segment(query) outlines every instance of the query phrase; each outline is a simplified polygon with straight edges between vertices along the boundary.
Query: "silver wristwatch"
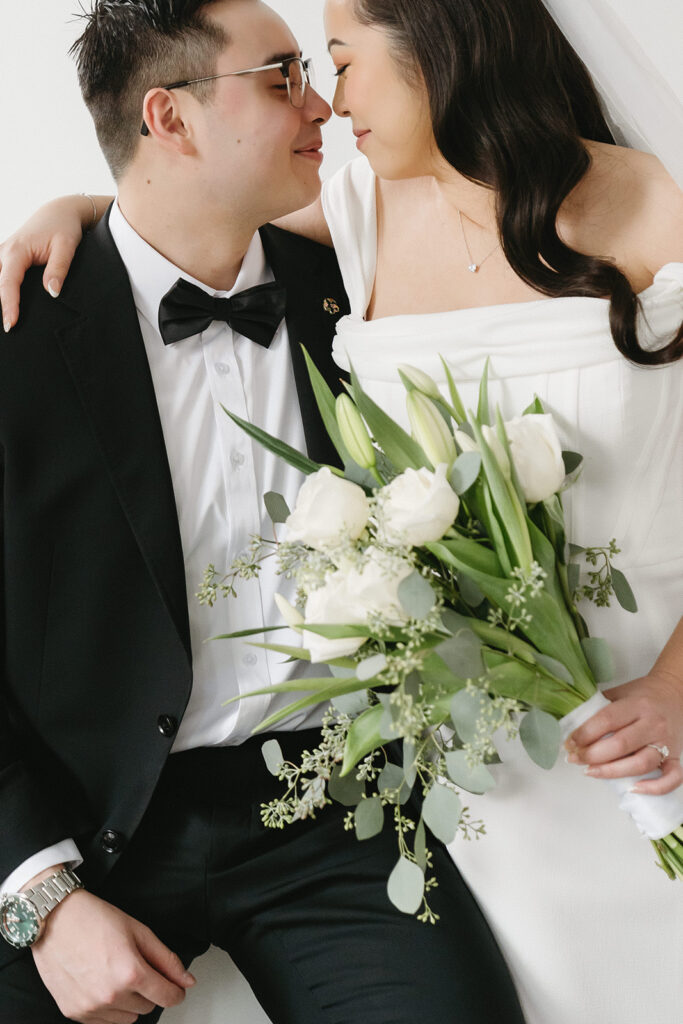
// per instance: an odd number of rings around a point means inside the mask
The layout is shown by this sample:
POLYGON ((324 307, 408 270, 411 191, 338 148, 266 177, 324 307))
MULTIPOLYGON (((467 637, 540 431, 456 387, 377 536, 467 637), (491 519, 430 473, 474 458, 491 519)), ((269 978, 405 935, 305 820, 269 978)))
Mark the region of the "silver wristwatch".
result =
POLYGON ((82 883, 71 869, 63 868, 25 891, 0 897, 0 934, 8 943, 17 948, 29 947, 35 943, 43 931, 48 914, 71 893, 83 887, 82 883))

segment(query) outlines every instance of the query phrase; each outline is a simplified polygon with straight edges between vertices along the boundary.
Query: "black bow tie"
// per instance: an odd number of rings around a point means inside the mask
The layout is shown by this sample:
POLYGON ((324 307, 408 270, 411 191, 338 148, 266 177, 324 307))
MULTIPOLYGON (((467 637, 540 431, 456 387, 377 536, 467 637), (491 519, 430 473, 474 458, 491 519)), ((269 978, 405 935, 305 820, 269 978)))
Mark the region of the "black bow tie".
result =
POLYGON ((266 348, 270 346, 276 330, 283 318, 286 306, 286 293, 284 288, 275 282, 259 285, 245 290, 229 298, 213 297, 197 286, 181 278, 176 283, 161 300, 159 311, 159 329, 165 345, 191 337, 205 330, 214 320, 226 322, 237 332, 266 348))

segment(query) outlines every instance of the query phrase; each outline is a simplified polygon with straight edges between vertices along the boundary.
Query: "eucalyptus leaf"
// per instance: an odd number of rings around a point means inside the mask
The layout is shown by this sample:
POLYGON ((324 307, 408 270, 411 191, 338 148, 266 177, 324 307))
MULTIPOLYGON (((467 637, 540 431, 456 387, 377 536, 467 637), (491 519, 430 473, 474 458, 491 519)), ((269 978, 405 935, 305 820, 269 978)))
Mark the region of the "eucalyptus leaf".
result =
POLYGON ((374 796, 369 798, 361 800, 356 808, 354 818, 356 835, 359 840, 368 840, 381 832, 384 824, 384 809, 378 796, 374 796))
POLYGON ((362 798, 364 793, 364 783, 358 780, 353 773, 342 776, 339 766, 335 766, 332 772, 327 786, 328 792, 331 798, 344 806, 354 806, 358 804, 362 798))
POLYGON ((462 495, 473 485, 480 473, 482 462, 481 455, 477 452, 463 452, 456 460, 449 475, 449 482, 458 495, 462 495))
POLYGON ((596 637, 586 637, 581 639, 581 646, 595 680, 599 683, 612 681, 614 674, 614 662, 609 646, 604 639, 596 637))
POLYGON ((467 574, 461 572, 457 574, 458 588, 463 601, 472 608, 476 609, 484 602, 485 596, 475 581, 470 578, 467 574))
POLYGON ((268 514, 273 523, 285 523, 290 514, 290 509, 284 497, 280 494, 271 490, 264 495, 264 503, 268 514))
POLYGON ((577 544, 570 542, 568 546, 569 546, 569 552, 571 556, 576 556, 585 552, 586 548, 577 544))
POLYGON ((332 675, 336 678, 349 678, 356 677, 356 666, 335 665, 334 663, 329 663, 329 667, 332 675))
POLYGON ((281 766, 285 759, 279 743, 276 739, 270 739, 262 745, 262 753, 267 769, 273 776, 277 777, 281 766))
POLYGON ((462 679, 477 679, 485 672, 481 654, 482 642, 472 630, 465 628, 457 631, 453 636, 436 647, 435 652, 453 672, 456 676, 462 679))
POLYGON ((553 767, 558 757, 561 741, 561 730, 558 721, 551 715, 537 708, 532 708, 521 720, 519 733, 523 746, 532 760, 542 768, 548 770, 553 767))
POLYGON ((424 874, 418 865, 402 856, 390 874, 387 885, 387 893, 392 904, 400 911, 407 914, 415 914, 419 908, 423 899, 425 881, 424 874))
POLYGON ((346 479, 362 487, 367 491, 371 491, 378 486, 377 481, 370 471, 358 465, 355 461, 348 459, 344 465, 344 475, 346 479))
POLYGON ((565 682, 571 686, 573 682, 572 676, 564 664, 557 660, 549 656, 539 653, 535 653, 535 660, 538 664, 547 669, 551 674, 565 682))
POLYGON ((450 703, 450 715, 458 736, 463 743, 471 743, 477 735, 477 724, 483 716, 490 699, 481 691, 474 693, 467 690, 462 690, 455 694, 450 703))
POLYGON ((571 475, 580 465, 583 461, 583 456, 578 453, 570 451, 563 451, 562 456, 565 468, 566 475, 571 475))
POLYGON ((386 668, 387 663, 387 659, 384 654, 380 653, 371 656, 358 664, 356 670, 357 678, 362 681, 366 681, 378 675, 386 668))
POLYGON ((468 765, 465 752, 460 750, 449 752, 445 755, 446 764, 449 776, 456 785, 474 794, 482 794, 495 787, 495 779, 489 770, 483 765, 479 765, 472 768, 468 765))
POLYGON ((625 576, 620 570, 611 568, 611 581, 614 593, 621 607, 630 612, 635 613, 638 609, 636 599, 630 586, 625 576))
POLYGON ((398 597, 404 612, 413 619, 420 620, 426 618, 434 606, 436 599, 435 593, 428 581, 416 570, 402 581, 398 588, 398 597))
POLYGON ((388 763, 381 772, 378 778, 378 790, 387 799, 391 799, 391 802, 405 803, 409 797, 412 787, 408 785, 405 775, 402 768, 392 763, 388 763), (397 800, 395 794, 399 794, 397 800))
POLYGON ((579 585, 580 573, 580 568, 577 563, 571 562, 567 567, 567 584, 570 595, 573 595, 579 585))
POLYGON ((450 843, 456 836, 462 812, 462 804, 456 793, 448 787, 438 783, 434 783, 427 794, 423 804, 422 815, 425 823, 436 838, 446 844, 450 843))
POLYGON ((421 817, 416 828, 414 844, 414 854, 418 865, 424 872, 427 862, 427 849, 426 844, 425 825, 421 817))
POLYGON ((335 696, 330 703, 340 712, 347 715, 351 718, 355 718, 368 709, 369 705, 368 694, 366 690, 348 694, 335 696))
POLYGON ((412 791, 417 775, 417 769, 415 761, 416 750, 414 742, 408 740, 404 740, 402 745, 403 749, 403 770, 406 782, 412 791))

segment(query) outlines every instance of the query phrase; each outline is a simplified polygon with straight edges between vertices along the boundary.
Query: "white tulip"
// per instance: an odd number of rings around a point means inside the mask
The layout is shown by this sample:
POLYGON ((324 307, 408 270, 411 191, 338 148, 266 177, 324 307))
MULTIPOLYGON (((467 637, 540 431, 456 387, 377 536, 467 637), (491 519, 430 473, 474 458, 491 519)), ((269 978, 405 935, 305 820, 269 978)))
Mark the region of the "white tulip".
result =
POLYGON ((370 507, 364 491, 359 486, 336 475, 329 468, 325 467, 308 477, 299 492, 294 510, 286 520, 287 541, 299 541, 313 548, 323 551, 338 545, 347 539, 354 540, 361 536, 368 522, 370 507))
POLYGON ((440 540, 456 519, 460 501, 446 478, 446 465, 442 463, 437 467, 436 472, 423 468, 417 471, 409 468, 380 491, 379 522, 381 535, 389 544, 398 545, 420 546, 428 542, 440 540))
POLYGON ((531 414, 513 419, 505 424, 513 461, 526 501, 532 503, 544 500, 559 490, 565 478, 565 470, 561 448, 552 416, 548 414, 531 414))

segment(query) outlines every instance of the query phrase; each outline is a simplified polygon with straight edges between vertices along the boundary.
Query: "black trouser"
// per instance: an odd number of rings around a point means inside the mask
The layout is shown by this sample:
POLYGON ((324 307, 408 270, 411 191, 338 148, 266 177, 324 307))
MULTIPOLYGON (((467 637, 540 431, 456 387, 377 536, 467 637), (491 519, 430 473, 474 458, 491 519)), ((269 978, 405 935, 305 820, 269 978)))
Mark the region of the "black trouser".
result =
MULTIPOLYGON (((260 803, 282 791, 282 784, 268 774, 260 753, 262 737, 237 747, 194 751, 171 756, 143 823, 98 894, 149 926, 187 965, 213 943, 229 952, 274 1024, 441 1024, 524 1024, 509 973, 484 918, 444 847, 434 841, 434 870, 440 883, 429 899, 441 919, 434 927, 395 911, 386 894, 386 880, 399 854, 390 814, 380 836, 362 843, 341 828, 345 810, 336 805, 319 812, 316 820, 293 824, 282 830, 265 829, 260 820, 260 803)), ((0 1024, 54 1024, 64 1020, 38 977, 30 953, 21 955, 0 972, 0 1024)), ((312 731, 281 738, 286 756, 297 756, 302 746, 314 746, 319 733, 312 731)), ((226 1000, 224 1021, 232 1024, 230 1006, 226 1000)), ((140 1019, 157 1021, 161 1010, 140 1019)))

